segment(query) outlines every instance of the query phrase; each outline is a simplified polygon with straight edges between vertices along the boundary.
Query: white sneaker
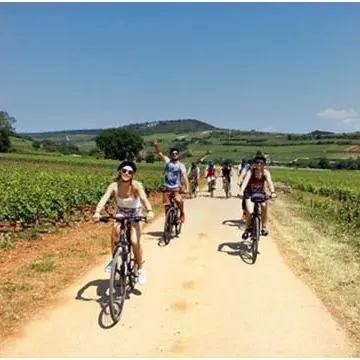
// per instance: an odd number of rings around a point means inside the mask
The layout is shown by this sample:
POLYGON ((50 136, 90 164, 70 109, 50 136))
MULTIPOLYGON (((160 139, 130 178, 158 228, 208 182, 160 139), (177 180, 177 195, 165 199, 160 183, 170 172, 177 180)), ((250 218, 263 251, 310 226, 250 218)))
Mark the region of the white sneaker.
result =
POLYGON ((144 269, 140 269, 139 271, 138 269, 138 281, 140 285, 142 285, 146 283, 146 275, 144 269))
POLYGON ((112 258, 106 266, 105 265, 104 271, 107 273, 111 273, 112 266, 113 262, 112 258))

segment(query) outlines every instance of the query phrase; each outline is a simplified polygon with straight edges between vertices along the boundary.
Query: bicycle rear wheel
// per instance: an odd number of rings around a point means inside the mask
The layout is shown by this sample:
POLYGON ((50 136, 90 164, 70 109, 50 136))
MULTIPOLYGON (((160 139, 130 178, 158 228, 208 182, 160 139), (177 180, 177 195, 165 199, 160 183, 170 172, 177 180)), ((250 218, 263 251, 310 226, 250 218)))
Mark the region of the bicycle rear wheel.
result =
POLYGON ((116 252, 113 258, 113 263, 111 271, 110 279, 109 294, 109 302, 110 314, 112 319, 115 323, 119 321, 122 311, 126 294, 126 264, 123 263, 122 254, 123 256, 123 250, 120 246, 116 252))
POLYGON ((258 253, 258 249, 260 236, 260 220, 256 215, 253 219, 252 224, 252 243, 251 247, 252 255, 252 263, 254 264, 256 261, 258 253))

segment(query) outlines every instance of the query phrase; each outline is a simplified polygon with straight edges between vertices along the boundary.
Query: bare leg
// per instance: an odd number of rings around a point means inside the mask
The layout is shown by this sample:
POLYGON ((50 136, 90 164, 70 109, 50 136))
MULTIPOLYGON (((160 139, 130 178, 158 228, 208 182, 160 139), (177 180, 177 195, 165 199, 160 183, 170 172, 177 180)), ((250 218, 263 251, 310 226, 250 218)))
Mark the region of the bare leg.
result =
POLYGON ((267 228, 268 218, 268 206, 267 202, 261 204, 261 216, 262 220, 263 228, 267 228))
POLYGON ((134 254, 138 267, 139 271, 140 270, 142 269, 143 259, 143 254, 142 247, 140 242, 141 232, 141 225, 138 223, 134 223, 136 224, 131 224, 131 241, 132 247, 134 254))
POLYGON ((116 243, 119 241, 120 235, 120 224, 115 223, 112 229, 111 238, 111 255, 113 254, 115 247, 116 243))
POLYGON ((246 211, 245 217, 246 219, 246 228, 249 229, 250 229, 251 225, 251 221, 252 215, 254 208, 254 206, 250 199, 245 199, 246 211))

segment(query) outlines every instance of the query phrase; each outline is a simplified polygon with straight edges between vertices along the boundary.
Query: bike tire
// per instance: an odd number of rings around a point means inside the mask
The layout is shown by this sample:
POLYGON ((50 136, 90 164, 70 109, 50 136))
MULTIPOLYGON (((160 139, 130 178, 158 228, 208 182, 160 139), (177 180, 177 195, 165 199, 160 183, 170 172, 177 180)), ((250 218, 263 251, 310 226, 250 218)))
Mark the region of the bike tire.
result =
POLYGON ((180 211, 181 210, 177 209, 175 215, 175 217, 177 220, 175 224, 174 223, 175 231, 176 236, 179 236, 181 232, 182 226, 182 224, 180 220, 180 211))
POLYGON ((116 252, 113 258, 113 263, 111 271, 110 279, 109 294, 109 302, 110 314, 113 321, 117 323, 120 319, 126 295, 126 264, 123 263, 123 250, 120 246, 116 252))
POLYGON ((260 236, 260 220, 258 217, 254 217, 253 219, 252 230, 252 243, 251 247, 252 255, 252 264, 254 264, 255 263, 257 259, 259 242, 260 236))
POLYGON ((171 207, 167 212, 166 214, 165 221, 164 225, 163 238, 165 245, 168 245, 171 239, 172 235, 172 229, 173 225, 172 220, 172 212, 171 207))

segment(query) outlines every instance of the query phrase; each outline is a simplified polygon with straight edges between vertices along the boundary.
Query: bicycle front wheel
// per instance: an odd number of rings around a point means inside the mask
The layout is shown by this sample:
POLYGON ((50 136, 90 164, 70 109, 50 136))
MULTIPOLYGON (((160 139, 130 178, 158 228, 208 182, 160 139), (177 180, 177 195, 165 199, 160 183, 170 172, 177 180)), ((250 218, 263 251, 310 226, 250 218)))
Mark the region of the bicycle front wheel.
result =
POLYGON ((123 263, 123 250, 120 246, 116 252, 113 261, 110 278, 109 295, 109 302, 110 314, 112 319, 115 323, 119 321, 122 311, 126 294, 126 264, 123 263))
POLYGON ((258 249, 260 236, 260 220, 257 216, 253 218, 252 231, 252 243, 251 247, 252 255, 252 263, 254 264, 256 261, 258 253, 258 249))
POLYGON ((164 224, 163 239, 165 244, 167 245, 170 241, 172 234, 173 223, 172 214, 173 216, 171 209, 169 209, 166 214, 165 222, 164 224))
POLYGON ((180 219, 180 209, 177 208, 175 214, 175 220, 176 218, 175 227, 175 233, 177 237, 181 232, 182 224, 182 223, 180 219))

